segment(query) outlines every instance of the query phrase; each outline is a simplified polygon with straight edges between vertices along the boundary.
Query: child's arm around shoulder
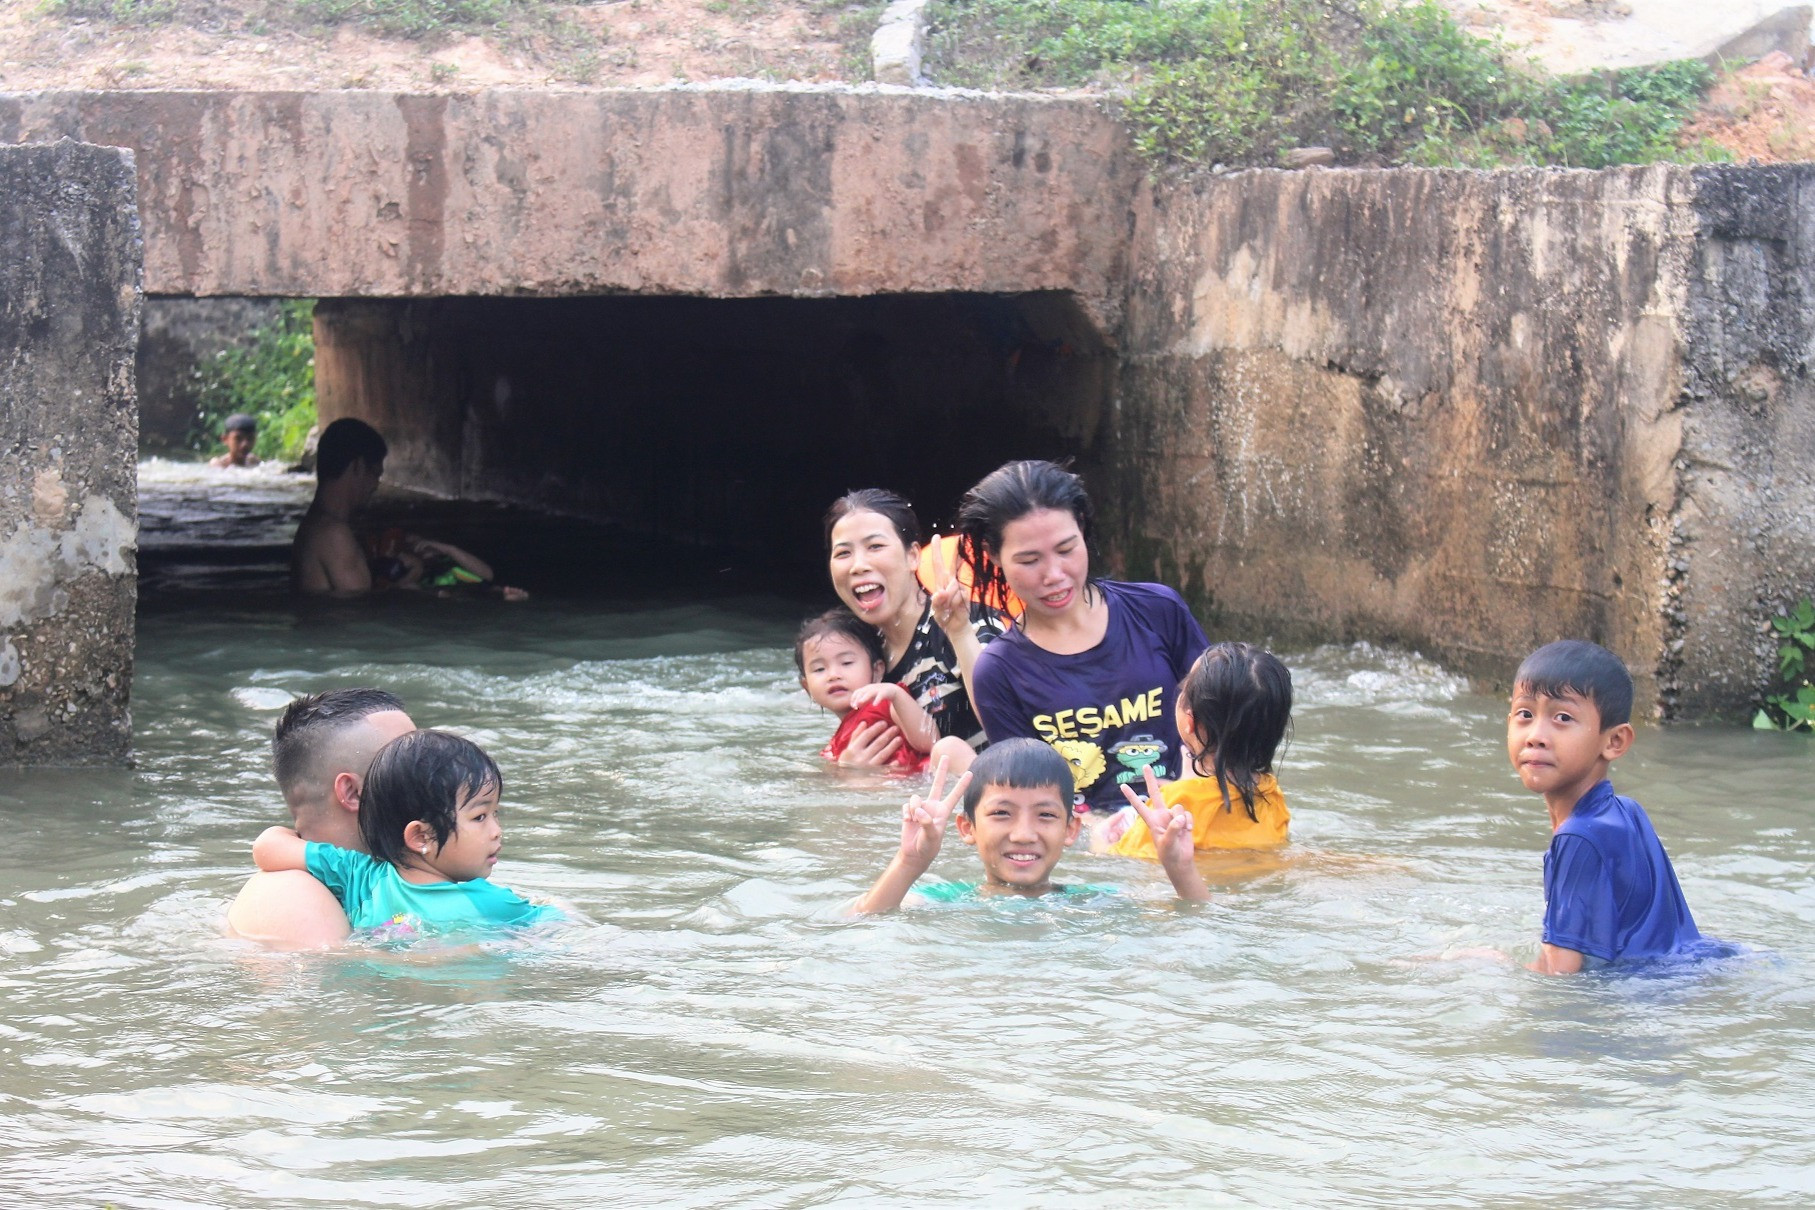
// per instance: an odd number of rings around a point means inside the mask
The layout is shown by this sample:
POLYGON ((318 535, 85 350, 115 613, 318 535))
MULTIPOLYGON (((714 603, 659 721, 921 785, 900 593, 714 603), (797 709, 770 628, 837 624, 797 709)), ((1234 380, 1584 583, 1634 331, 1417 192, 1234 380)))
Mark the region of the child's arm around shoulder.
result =
POLYGON ((861 915, 896 910, 916 881, 926 872, 942 847, 944 831, 970 780, 969 772, 959 775, 949 792, 941 795, 947 771, 943 757, 937 764, 927 798, 912 796, 903 807, 900 846, 895 856, 871 889, 852 904, 850 914, 861 915))
POLYGON ((1168 807, 1163 801, 1161 784, 1149 766, 1143 772, 1148 797, 1145 802, 1127 783, 1121 787, 1123 794, 1147 825, 1153 839, 1159 862, 1165 870, 1179 898, 1193 902, 1208 902, 1211 896, 1195 862, 1194 829, 1192 815, 1182 807, 1168 807))
POLYGON ((255 864, 262 871, 270 872, 306 869, 306 843, 294 829, 275 825, 261 833, 254 843, 252 853, 255 864))
POLYGON ((923 754, 929 752, 940 737, 936 725, 931 717, 900 684, 876 682, 859 688, 852 692, 850 700, 853 709, 874 701, 884 701, 888 704, 891 717, 908 745, 923 754))

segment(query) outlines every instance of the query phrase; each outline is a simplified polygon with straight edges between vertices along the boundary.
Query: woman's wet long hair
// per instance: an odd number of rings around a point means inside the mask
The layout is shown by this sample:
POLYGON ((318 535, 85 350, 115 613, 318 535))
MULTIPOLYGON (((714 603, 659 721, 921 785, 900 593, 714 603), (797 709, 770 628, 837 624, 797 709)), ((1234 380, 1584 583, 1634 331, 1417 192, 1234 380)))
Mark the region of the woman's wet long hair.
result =
POLYGON ((1233 810, 1229 786, 1233 783, 1251 820, 1258 820, 1254 805, 1259 775, 1272 773, 1275 756, 1290 726, 1292 688, 1290 672, 1276 656, 1247 643, 1225 642, 1212 645, 1192 666, 1180 686, 1180 699, 1190 711, 1193 735, 1202 753, 1191 760, 1197 776, 1214 776, 1221 791, 1225 810, 1233 810), (1206 759, 1212 764, 1208 771, 1202 767, 1206 759))
MULTIPOLYGON (((1008 583, 999 563, 1004 530, 1008 524, 1037 510, 1065 511, 1074 517, 1088 553, 1092 536, 1092 507, 1081 477, 1063 465, 1043 460, 1027 460, 1008 463, 987 475, 966 493, 958 507, 957 528, 964 539, 963 551, 977 585, 984 586, 1000 600, 1008 597, 1008 583)), ((1084 587, 1086 602, 1094 591, 1094 577, 1084 587)))
POLYGON ((403 835, 411 821, 422 821, 433 832, 438 846, 446 843, 456 830, 459 805, 492 786, 502 795, 502 775, 494 760, 473 742, 444 731, 420 730, 396 738, 377 751, 362 783, 358 819, 362 837, 372 857, 401 868, 412 860, 403 835))

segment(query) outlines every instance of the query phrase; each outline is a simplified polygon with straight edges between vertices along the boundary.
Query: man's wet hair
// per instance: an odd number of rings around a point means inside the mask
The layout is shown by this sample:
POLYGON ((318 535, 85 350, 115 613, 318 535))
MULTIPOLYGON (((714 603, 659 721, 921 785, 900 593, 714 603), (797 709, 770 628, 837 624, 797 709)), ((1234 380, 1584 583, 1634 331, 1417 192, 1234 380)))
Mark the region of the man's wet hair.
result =
POLYGON ((974 820, 975 812, 985 790, 991 786, 1025 789, 1055 787, 1068 812, 1074 797, 1074 780, 1070 763, 1047 743, 1028 737, 1014 737, 992 744, 980 753, 971 767, 971 780, 964 794, 962 809, 966 818, 974 820))
POLYGON ((223 435, 228 433, 241 432, 256 434, 258 425, 255 417, 249 414, 239 413, 228 417, 223 424, 222 431, 223 435))
POLYGON ((1634 690, 1631 676, 1622 661, 1611 652, 1595 643, 1581 640, 1561 640, 1543 646, 1523 660, 1514 678, 1514 691, 1554 697, 1566 692, 1576 694, 1593 702, 1600 716, 1600 727, 1604 730, 1630 721, 1634 690))
POLYGON ((280 715, 274 730, 272 745, 275 777, 287 800, 315 774, 316 761, 325 747, 351 727, 362 724, 369 715, 390 711, 405 712, 405 705, 396 695, 376 688, 346 688, 303 696, 291 702, 280 715))
POLYGON ((797 633, 794 649, 795 662, 800 676, 805 677, 805 647, 810 642, 834 635, 850 638, 866 652, 873 663, 888 664, 880 632, 845 609, 838 608, 805 620, 797 633))
POLYGON ((388 453, 388 447, 383 437, 369 424, 355 418, 342 418, 330 423, 322 433, 317 445, 316 462, 318 482, 331 482, 340 478, 355 461, 363 461, 375 468, 381 466, 388 453))
POLYGON ((404 866, 411 860, 404 838, 405 827, 415 820, 428 825, 439 847, 456 831, 459 806, 491 787, 502 793, 502 775, 495 761, 473 742, 444 731, 418 730, 389 741, 375 756, 362 784, 359 814, 360 833, 371 855, 394 866, 404 866))

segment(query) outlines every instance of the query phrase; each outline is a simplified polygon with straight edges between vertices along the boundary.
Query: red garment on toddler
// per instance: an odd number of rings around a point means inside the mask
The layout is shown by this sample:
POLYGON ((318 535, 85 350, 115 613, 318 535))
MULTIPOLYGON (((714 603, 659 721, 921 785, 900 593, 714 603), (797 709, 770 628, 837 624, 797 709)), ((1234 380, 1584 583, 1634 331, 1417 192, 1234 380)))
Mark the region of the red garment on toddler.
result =
MULTIPOLYGON (((829 760, 836 760, 850 743, 854 731, 860 726, 879 721, 894 725, 887 700, 876 700, 851 710, 843 719, 829 742, 822 750, 821 756, 829 760)), ((886 767, 905 773, 916 773, 924 771, 929 756, 912 748, 904 739, 886 767)))

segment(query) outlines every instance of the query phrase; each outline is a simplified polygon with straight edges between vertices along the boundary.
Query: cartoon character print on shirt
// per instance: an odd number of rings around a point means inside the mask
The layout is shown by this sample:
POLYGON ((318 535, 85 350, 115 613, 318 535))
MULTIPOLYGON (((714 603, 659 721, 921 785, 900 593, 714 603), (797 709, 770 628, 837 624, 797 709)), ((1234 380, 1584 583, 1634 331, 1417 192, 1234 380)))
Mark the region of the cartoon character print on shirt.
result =
POLYGON ((1124 768, 1116 774, 1116 784, 1128 784, 1142 779, 1143 771, 1151 767, 1156 777, 1164 779, 1169 776, 1167 768, 1162 762, 1167 753, 1167 745, 1149 733, 1141 733, 1119 742, 1107 750, 1124 768))
POLYGON ((1085 800, 1084 791, 1098 780, 1105 771, 1106 763, 1103 752, 1097 745, 1082 741, 1056 740, 1048 742, 1071 766, 1074 784, 1074 808, 1082 808, 1085 800))

